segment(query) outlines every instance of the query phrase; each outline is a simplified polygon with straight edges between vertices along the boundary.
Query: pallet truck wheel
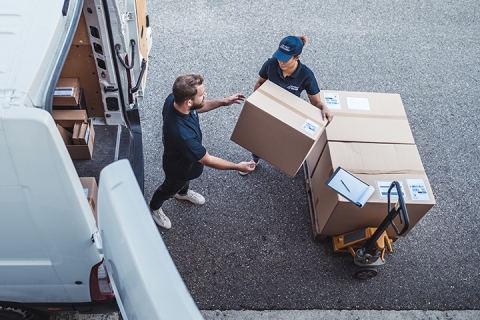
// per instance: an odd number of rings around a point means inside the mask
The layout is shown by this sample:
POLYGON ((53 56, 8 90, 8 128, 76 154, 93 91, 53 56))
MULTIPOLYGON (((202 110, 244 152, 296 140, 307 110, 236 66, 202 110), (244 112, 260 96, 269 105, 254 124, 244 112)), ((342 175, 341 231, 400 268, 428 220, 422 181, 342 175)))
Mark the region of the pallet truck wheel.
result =
POLYGON ((368 267, 370 268, 360 268, 355 271, 355 275, 358 279, 363 280, 367 280, 367 279, 375 277, 378 273, 377 268, 372 268, 368 267))

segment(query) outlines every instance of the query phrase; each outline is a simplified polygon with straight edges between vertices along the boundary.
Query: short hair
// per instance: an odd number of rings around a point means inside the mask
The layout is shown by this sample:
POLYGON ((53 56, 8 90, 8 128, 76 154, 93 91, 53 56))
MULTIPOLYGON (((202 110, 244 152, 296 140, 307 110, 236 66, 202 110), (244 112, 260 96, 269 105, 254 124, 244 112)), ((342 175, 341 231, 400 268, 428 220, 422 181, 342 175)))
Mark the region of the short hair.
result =
POLYGON ((173 85, 172 91, 174 96, 174 101, 178 104, 183 104, 186 100, 193 99, 198 92, 197 87, 203 84, 204 79, 201 75, 197 74, 183 74, 178 76, 173 85))

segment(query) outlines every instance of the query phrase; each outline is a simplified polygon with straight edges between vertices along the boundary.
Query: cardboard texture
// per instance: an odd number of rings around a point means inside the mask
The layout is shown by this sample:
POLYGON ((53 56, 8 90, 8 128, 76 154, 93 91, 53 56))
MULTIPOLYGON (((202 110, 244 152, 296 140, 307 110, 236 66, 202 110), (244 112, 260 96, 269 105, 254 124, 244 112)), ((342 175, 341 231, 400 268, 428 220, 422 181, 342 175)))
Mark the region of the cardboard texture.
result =
MULTIPOLYGON (((323 236, 335 236, 369 227, 378 227, 388 213, 387 202, 387 196, 380 193, 387 190, 378 187, 383 185, 388 187, 393 180, 399 181, 403 187, 406 205, 410 221, 410 226, 405 236, 435 204, 435 199, 417 149, 415 145, 397 144, 349 143, 339 142, 328 142, 320 158, 315 172, 309 182, 311 188, 312 204, 314 211, 314 223, 317 229, 317 234, 323 236), (353 174, 361 180, 374 187, 375 191, 363 208, 359 208, 329 187, 325 183, 335 170, 339 166, 353 174), (418 181, 413 179, 419 179, 423 182, 426 195, 418 192, 419 188, 412 186, 418 181)), ((399 238, 391 226, 386 231, 392 238, 399 238)), ((393 204, 397 201, 395 196, 390 199, 393 204)), ((399 220, 395 225, 400 226, 399 220)))
POLYGON ((59 78, 54 93, 53 101, 52 106, 76 106, 79 104, 80 90, 80 84, 78 78, 59 78))
POLYGON ((59 131, 65 144, 67 145, 71 145, 73 144, 72 133, 67 130, 58 124, 57 123, 57 128, 59 131))
POLYGON ((82 122, 76 122, 73 127, 73 132, 72 136, 73 144, 76 145, 81 145, 79 137, 80 133, 81 125, 82 127, 82 122))
POLYGON ((53 117, 55 122, 65 128, 73 128, 74 124, 77 122, 83 122, 87 120, 87 112, 84 110, 53 110, 53 117))
MULTIPOLYGON (((84 140, 83 144, 75 144, 73 137, 75 133, 70 133, 69 130, 74 131, 74 127, 64 127, 57 123, 57 127, 66 145, 68 151, 70 155, 73 160, 91 160, 92 158, 94 142, 94 138, 95 134, 93 125, 91 119, 89 119, 85 122, 86 126, 85 133, 82 138, 76 138, 78 143, 82 143, 80 140, 84 140)), ((80 133, 82 123, 78 123, 80 124, 78 131, 80 133)))
MULTIPOLYGON (((319 157, 325 146, 327 141, 360 142, 404 144, 415 144, 415 143, 401 99, 399 94, 357 92, 335 91, 326 91, 322 90, 320 94, 323 102, 326 102, 325 96, 333 93, 337 94, 341 110, 331 108, 331 110, 334 115, 333 121, 327 126, 315 147, 311 152, 307 158, 307 164, 312 175, 314 174, 319 157), (363 102, 368 104, 368 110, 366 110, 367 105, 360 105, 363 109, 349 109, 347 99, 363 102)), ((358 107, 358 104, 352 107, 358 107)))
POLYGON ((321 135, 327 122, 322 119, 321 111, 309 103, 267 80, 267 81, 246 100, 232 135, 230 139, 292 177, 295 175, 321 135))
POLYGON ((81 125, 79 133, 79 144, 82 145, 87 145, 88 141, 87 128, 89 128, 89 126, 87 122, 82 122, 81 125))
POLYGON ((79 177, 80 180, 90 206, 95 219, 98 226, 97 213, 97 206, 98 192, 98 188, 95 177, 79 177))

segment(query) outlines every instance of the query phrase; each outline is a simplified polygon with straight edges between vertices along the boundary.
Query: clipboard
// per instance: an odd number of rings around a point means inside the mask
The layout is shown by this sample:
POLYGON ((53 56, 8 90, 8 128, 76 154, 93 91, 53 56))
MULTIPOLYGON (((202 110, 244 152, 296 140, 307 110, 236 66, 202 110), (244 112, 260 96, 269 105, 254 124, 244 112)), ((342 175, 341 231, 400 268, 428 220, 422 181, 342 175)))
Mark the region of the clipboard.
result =
POLYGON ((332 175, 326 182, 327 187, 328 186, 347 199, 359 207, 362 208, 371 196, 375 191, 374 187, 369 185, 352 174, 340 167, 338 167, 332 175))

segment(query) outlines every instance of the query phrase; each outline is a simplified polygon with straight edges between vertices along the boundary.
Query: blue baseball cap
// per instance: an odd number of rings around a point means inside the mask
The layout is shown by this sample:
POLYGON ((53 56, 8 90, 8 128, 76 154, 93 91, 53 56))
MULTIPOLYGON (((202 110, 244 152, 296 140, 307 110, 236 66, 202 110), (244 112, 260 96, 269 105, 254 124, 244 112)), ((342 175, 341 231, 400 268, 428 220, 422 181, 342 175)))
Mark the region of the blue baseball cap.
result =
POLYGON ((273 55, 273 57, 283 62, 286 62, 292 58, 292 57, 300 55, 302 52, 303 46, 303 42, 299 37, 295 36, 289 36, 282 39, 279 45, 278 49, 273 55))

